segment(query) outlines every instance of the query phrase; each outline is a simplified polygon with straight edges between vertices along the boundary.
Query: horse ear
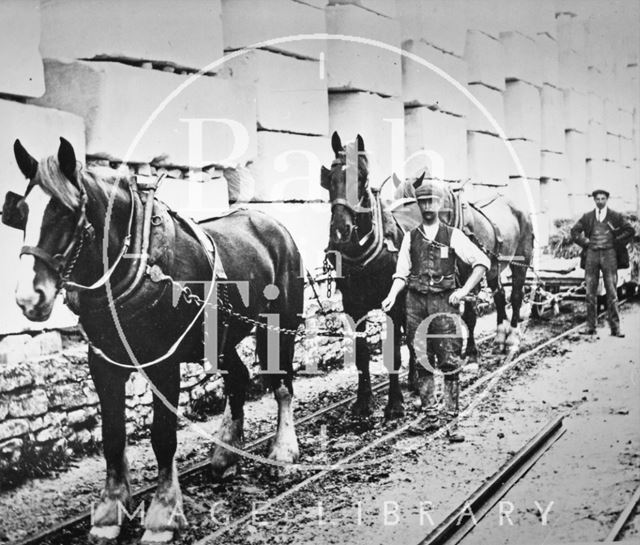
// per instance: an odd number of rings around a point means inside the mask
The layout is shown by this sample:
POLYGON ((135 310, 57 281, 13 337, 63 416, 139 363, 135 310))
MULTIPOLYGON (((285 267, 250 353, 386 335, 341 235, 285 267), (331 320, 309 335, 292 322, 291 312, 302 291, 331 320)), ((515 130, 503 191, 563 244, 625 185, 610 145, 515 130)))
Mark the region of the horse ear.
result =
POLYGON ((361 135, 359 133, 356 137, 357 149, 357 151, 361 153, 365 151, 365 148, 363 139, 361 135))
POLYGON ((16 139, 14 143, 14 155, 19 168, 25 177, 30 180, 36 175, 38 164, 36 160, 28 153, 21 143, 19 139, 16 139))
POLYGON ((392 182, 394 186, 396 189, 400 186, 402 182, 395 172, 392 175, 392 182))
POLYGON ((422 183, 425 177, 426 172, 423 172, 421 176, 416 179, 413 183, 414 188, 418 188, 422 183))
POLYGON ((329 190, 330 188, 330 177, 331 171, 325 167, 323 165, 321 168, 321 179, 320 183, 322 188, 329 190))
POLYGON ((70 181, 75 182, 76 162, 76 156, 73 147, 69 141, 62 137, 60 137, 60 144, 58 152, 58 161, 60 168, 63 173, 70 181))
POLYGON ((331 140, 332 148, 336 157, 336 159, 343 150, 343 146, 339 135, 337 131, 334 131, 333 135, 331 140))

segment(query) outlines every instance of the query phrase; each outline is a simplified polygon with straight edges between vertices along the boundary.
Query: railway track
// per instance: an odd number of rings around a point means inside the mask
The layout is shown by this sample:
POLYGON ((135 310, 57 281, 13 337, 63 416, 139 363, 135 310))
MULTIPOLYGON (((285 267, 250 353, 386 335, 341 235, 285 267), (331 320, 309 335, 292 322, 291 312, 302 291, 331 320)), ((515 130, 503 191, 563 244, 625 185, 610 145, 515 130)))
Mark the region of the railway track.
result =
MULTIPOLYGON (((320 470, 303 469, 295 473, 296 478, 270 484, 267 500, 263 504, 262 510, 266 510, 271 504, 280 502, 336 470, 343 469, 349 464, 355 463, 367 453, 401 435, 423 417, 414 410, 409 410, 409 422, 386 423, 382 436, 367 434, 373 429, 370 423, 361 423, 362 442, 365 446, 347 454, 340 452, 337 458, 323 463, 326 467, 320 470), (304 474, 311 471, 312 475, 302 478, 304 474)), ((484 386, 485 392, 493 386, 502 375, 519 363, 560 339, 575 332, 582 327, 582 323, 545 340, 516 358, 511 354, 491 364, 483 363, 483 368, 493 369, 473 382, 463 384, 462 399, 469 401, 461 414, 461 419, 485 398, 482 391, 469 402, 470 397, 484 386)), ((314 436, 318 434, 318 426, 322 429, 338 427, 334 432, 334 439, 341 436, 340 428, 346 423, 353 427, 351 420, 343 418, 347 408, 356 398, 351 395, 304 416, 295 422, 301 436, 314 436), (305 431, 308 426, 317 430, 305 431)), ((65 543, 85 543, 90 521, 91 512, 87 512, 63 521, 51 528, 22 540, 18 545, 35 545, 65 543)), ((203 529, 178 538, 178 543, 213 543, 218 538, 232 531, 250 520, 257 513, 253 509, 250 514, 244 513, 212 529, 210 519, 203 529)), ((218 491, 204 476, 208 471, 208 459, 186 467, 180 471, 180 478, 187 496, 193 493, 199 497, 202 491, 198 487, 206 486, 209 496, 219 496, 218 491)), ((130 524, 124 527, 119 543, 137 543, 142 529, 130 524)), ((246 451, 254 453, 267 446, 275 434, 269 433, 244 446, 246 451)), ((149 499, 156 487, 151 485, 138 489, 133 495, 134 503, 149 499)), ((264 468, 258 468, 249 460, 246 478, 260 480, 264 475, 264 468)), ((383 380, 373 387, 374 395, 381 395, 388 387, 388 380, 383 380)), ((446 427, 433 433, 431 440, 443 436, 447 431, 446 427)), ((494 335, 489 335, 481 339, 479 343, 487 343, 494 335)), ((196 518, 207 518, 208 513, 196 513, 196 518)), ((192 528, 200 528, 199 524, 192 523, 192 528)))

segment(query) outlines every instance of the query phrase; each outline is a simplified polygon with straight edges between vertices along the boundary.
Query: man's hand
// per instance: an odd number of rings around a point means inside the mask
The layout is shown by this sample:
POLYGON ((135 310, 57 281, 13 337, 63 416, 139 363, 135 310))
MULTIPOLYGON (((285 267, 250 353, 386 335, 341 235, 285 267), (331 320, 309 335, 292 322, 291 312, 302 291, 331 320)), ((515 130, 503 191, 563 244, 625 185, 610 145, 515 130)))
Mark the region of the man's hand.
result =
POLYGON ((469 294, 462 289, 457 289, 450 295, 449 302, 450 304, 454 306, 458 306, 463 299, 465 297, 469 294))
POLYGON ((396 299, 396 295, 389 294, 382 302, 381 307, 384 312, 389 312, 395 303, 396 299))

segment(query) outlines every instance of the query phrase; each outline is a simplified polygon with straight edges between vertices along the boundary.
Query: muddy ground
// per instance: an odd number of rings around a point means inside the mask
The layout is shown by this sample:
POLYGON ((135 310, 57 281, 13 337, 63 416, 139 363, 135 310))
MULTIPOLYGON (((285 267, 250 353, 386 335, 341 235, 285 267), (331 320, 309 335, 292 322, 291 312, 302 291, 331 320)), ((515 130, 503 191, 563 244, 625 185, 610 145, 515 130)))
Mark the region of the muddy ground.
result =
MULTIPOLYGON (((279 506, 269 515, 218 541, 228 543, 387 543, 394 539, 402 543, 416 542, 427 533, 428 517, 423 514, 423 526, 419 524, 421 500, 434 502, 429 514, 436 523, 534 434, 553 415, 562 410, 572 414, 567 420, 568 433, 553 450, 567 453, 557 461, 561 469, 549 467, 536 480, 533 470, 527 477, 538 494, 514 489, 514 508, 512 529, 484 523, 473 538, 480 543, 523 542, 521 537, 531 534, 532 541, 544 536, 536 526, 535 499, 544 507, 554 500, 544 531, 566 531, 564 535, 591 536, 598 527, 602 536, 639 478, 638 443, 638 341, 632 337, 622 340, 604 337, 589 343, 575 335, 501 382, 483 406, 462 424, 468 440, 459 446, 440 441, 427 446, 422 438, 403 436, 391 445, 391 458, 363 469, 331 476, 319 485, 306 489, 289 504, 279 506), (562 490, 569 491, 568 482, 584 483, 568 497, 586 494, 580 506, 559 499, 556 490, 543 488, 542 483, 558 482, 556 470, 566 477, 562 490), (575 456, 577 451, 588 458, 594 468, 592 476, 579 472, 590 466, 575 456), (592 438, 609 438, 612 447, 604 450, 604 442, 592 438), (318 500, 323 500, 322 520, 318 520, 318 500), (383 521, 386 500, 387 524, 383 521)), ((37 479, 0 496, 3 517, 0 536, 10 542, 89 507, 101 485, 104 464, 100 456, 79 460, 76 467, 47 479, 37 479)), ((354 392, 355 370, 345 368, 320 377, 297 380, 298 414, 314 410, 348 391, 354 392)), ((272 429, 276 403, 269 397, 247 404, 247 433, 249 441, 272 429)), ((154 480, 153 457, 147 442, 128 448, 136 487, 154 480)), ((208 451, 208 439, 188 427, 180 432, 179 465, 202 458, 208 451)), ((266 496, 242 475, 222 487, 239 493, 247 500, 266 496)), ((640 320, 640 308, 625 311, 626 331, 637 331, 640 320)), ((357 427, 343 438, 345 449, 361 440, 357 427)), ((197 496, 186 504, 209 511, 213 502, 209 497, 198 506, 197 496)), ((198 425, 210 432, 217 428, 216 418, 198 425)), ((545 326, 538 326, 536 336, 544 336, 545 326)), ((489 316, 480 329, 491 329, 489 316)), ((182 543, 194 541, 185 534, 182 543)), ((376 369, 381 380, 385 369, 376 369)))
MULTIPOLYGON (((396 459, 367 471, 338 474, 276 506, 244 531, 219 538, 215 543, 344 543, 365 545, 418 542, 438 523, 554 417, 564 413, 567 432, 504 499, 503 511, 513 510, 508 521, 497 509, 491 512, 465 540, 465 544, 582 543, 602 540, 640 482, 640 344, 636 332, 640 330, 640 308, 636 305, 622 312, 627 339, 610 338, 607 328, 601 328, 599 338, 589 341, 576 334, 555 345, 525 365, 526 372, 508 374, 478 408, 460 426, 467 438, 463 444, 450 444, 443 439, 431 442, 408 436, 395 441, 396 459), (547 512, 546 525, 535 502, 547 512)), ((634 535, 631 527, 625 537, 634 535)))

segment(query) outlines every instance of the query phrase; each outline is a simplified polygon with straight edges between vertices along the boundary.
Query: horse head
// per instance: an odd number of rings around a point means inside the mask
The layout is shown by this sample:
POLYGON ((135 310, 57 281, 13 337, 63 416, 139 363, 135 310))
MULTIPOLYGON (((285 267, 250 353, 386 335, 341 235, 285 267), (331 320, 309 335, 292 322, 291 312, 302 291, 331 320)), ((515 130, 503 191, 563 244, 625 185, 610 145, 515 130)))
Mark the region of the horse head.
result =
POLYGON ((342 250, 347 250, 351 247, 356 248, 358 244, 358 231, 362 231, 361 236, 370 228, 370 196, 368 186, 368 162, 362 137, 358 134, 354 143, 343 146, 338 133, 334 132, 332 136, 332 147, 335 157, 329 169, 323 166, 321 170, 321 184, 324 189, 328 190, 331 204, 330 244, 342 250), (369 221, 369 227, 365 225, 369 221))
POLYGON ((20 276, 15 294, 17 303, 27 318, 34 321, 44 321, 50 316, 56 296, 60 288, 61 273, 65 266, 80 224, 84 215, 84 195, 77 178, 77 163, 72 145, 61 137, 57 156, 51 156, 38 161, 31 156, 17 139, 14 144, 14 153, 18 166, 28 182, 24 196, 9 192, 5 201, 2 218, 6 225, 25 231, 19 264, 20 276))

